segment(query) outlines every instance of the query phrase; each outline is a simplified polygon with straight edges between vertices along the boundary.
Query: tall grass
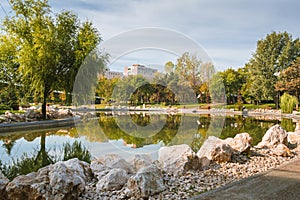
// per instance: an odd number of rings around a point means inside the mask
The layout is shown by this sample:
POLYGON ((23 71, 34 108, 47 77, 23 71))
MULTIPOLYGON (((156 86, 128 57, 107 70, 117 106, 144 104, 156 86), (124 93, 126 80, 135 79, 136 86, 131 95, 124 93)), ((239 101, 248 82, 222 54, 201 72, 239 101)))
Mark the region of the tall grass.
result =
POLYGON ((292 96, 287 93, 285 93, 281 96, 280 101, 280 106, 283 113, 292 113, 294 108, 295 108, 296 104, 298 104, 298 99, 296 97, 292 96))
POLYGON ((88 149, 87 149, 81 145, 81 142, 75 141, 74 142, 72 145, 70 143, 66 143, 63 145, 63 149, 64 155, 63 160, 68 160, 74 158, 78 158, 80 160, 90 163, 91 161, 91 154, 88 149))

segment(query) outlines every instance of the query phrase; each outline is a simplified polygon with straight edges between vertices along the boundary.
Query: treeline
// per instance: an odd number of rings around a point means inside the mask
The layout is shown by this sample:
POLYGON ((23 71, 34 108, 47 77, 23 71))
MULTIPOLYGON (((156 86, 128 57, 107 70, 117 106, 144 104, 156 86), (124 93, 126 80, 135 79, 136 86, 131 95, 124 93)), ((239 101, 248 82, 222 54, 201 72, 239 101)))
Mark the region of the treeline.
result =
MULTIPOLYGON (((97 83, 97 75, 105 70, 105 65, 108 60, 108 55, 95 50, 101 39, 99 32, 90 21, 81 22, 76 15, 69 11, 64 11, 60 13, 52 13, 51 8, 47 0, 11 0, 12 13, 2 21, 0 36, 0 107, 4 104, 9 107, 14 107, 21 104, 25 104, 31 101, 42 102, 42 110, 44 118, 46 118, 46 104, 55 100, 54 91, 63 91, 61 98, 67 104, 72 103, 72 92, 76 77, 83 63, 90 62, 97 67, 92 73, 86 72, 82 74, 82 84, 79 91, 84 91, 86 82, 92 82, 97 83), (92 55, 89 59, 85 59, 88 55, 92 55)), ((104 98, 107 102, 112 101, 130 103, 134 105, 149 103, 165 103, 166 105, 190 103, 215 103, 240 104, 248 102, 256 103, 273 102, 279 107, 280 98, 285 92, 284 102, 298 102, 300 91, 300 43, 299 38, 294 39, 288 32, 273 32, 257 42, 257 47, 248 63, 236 70, 230 68, 222 72, 216 72, 211 62, 204 62, 191 52, 187 52, 180 56, 175 63, 169 62, 165 64, 165 74, 157 74, 152 81, 139 76, 129 77, 122 79, 109 79, 101 78, 98 82, 96 90, 97 95, 104 98)))
POLYGON ((212 97, 209 93, 209 84, 215 71, 214 66, 209 62, 203 62, 195 55, 187 52, 178 58, 176 63, 168 62, 165 65, 165 69, 166 73, 158 73, 150 80, 140 75, 129 76, 124 78, 118 78, 108 79, 102 76, 99 80, 96 90, 97 95, 104 98, 107 102, 112 101, 120 103, 130 103, 131 105, 150 104, 163 104, 168 105, 192 103, 198 103, 198 101, 205 103, 210 102, 212 97))
POLYGON ((258 41, 256 50, 249 61, 245 66, 237 70, 229 69, 219 73, 225 85, 228 103, 234 103, 238 101, 239 96, 243 102, 249 102, 256 103, 271 102, 275 103, 277 108, 279 107, 281 96, 285 93, 295 97, 295 98, 299 99, 300 89, 300 43, 299 38, 293 39, 291 34, 286 32, 280 33, 273 32, 267 35, 264 39, 258 41))
MULTIPOLYGON (((140 76, 132 77, 128 77, 123 80, 100 78, 97 89, 98 95, 102 96, 107 99, 116 101, 125 100, 129 101, 133 104, 152 103, 159 103, 174 104, 186 102, 186 97, 189 103, 195 101, 195 96, 198 103, 213 103, 217 102, 242 105, 244 103, 275 103, 277 108, 279 107, 280 98, 284 93, 289 94, 288 98, 299 99, 300 91, 300 43, 299 38, 293 39, 289 33, 285 32, 273 32, 257 42, 257 47, 248 63, 243 67, 236 69, 228 68, 226 71, 216 72, 211 63, 203 63, 196 56, 189 53, 184 53, 181 57, 177 59, 177 63, 167 62, 165 65, 166 74, 157 74, 151 82, 140 76)), ((297 105, 297 101, 292 105, 297 105)))

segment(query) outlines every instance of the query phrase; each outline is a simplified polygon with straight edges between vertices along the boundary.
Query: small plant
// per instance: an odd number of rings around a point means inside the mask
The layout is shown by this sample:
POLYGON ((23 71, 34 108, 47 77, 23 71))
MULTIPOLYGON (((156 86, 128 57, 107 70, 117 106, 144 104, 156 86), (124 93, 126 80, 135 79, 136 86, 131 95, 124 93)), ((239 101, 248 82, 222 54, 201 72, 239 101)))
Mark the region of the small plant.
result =
POLYGON ((298 105, 298 100, 297 98, 286 93, 285 93, 281 96, 280 101, 280 106, 282 110, 283 113, 292 113, 293 110, 296 105, 297 103, 298 105))
POLYGON ((11 180, 20 175, 25 175, 29 173, 39 171, 37 170, 49 164, 51 163, 44 163, 39 159, 38 154, 37 154, 30 156, 26 153, 24 153, 21 157, 15 160, 14 159, 10 165, 6 165, 0 162, 0 169, 5 176, 10 180, 11 180))
POLYGON ((88 149, 87 149, 83 146, 82 146, 81 142, 75 141, 74 142, 72 145, 69 143, 64 143, 63 145, 63 149, 64 155, 63 160, 68 160, 73 158, 77 158, 80 160, 90 163, 91 161, 91 154, 88 149))

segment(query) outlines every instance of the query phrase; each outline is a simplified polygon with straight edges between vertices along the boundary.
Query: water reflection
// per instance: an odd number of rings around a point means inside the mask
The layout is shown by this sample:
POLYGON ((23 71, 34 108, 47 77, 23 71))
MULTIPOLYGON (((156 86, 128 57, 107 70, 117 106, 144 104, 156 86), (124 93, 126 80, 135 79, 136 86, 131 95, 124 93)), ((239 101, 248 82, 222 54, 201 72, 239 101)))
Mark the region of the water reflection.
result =
POLYGON ((62 129, 55 129, 31 132, 23 132, 0 134, 0 160, 7 162, 14 158, 21 156, 25 152, 29 153, 35 151, 39 151, 37 157, 47 164, 51 162, 47 153, 55 153, 55 149, 61 147, 64 142, 71 142, 75 140, 80 140, 87 148, 91 150, 92 155, 97 156, 102 154, 124 152, 134 153, 139 152, 155 152, 163 145, 186 144, 190 145, 194 151, 198 151, 206 138, 211 135, 215 135, 223 139, 230 137, 234 137, 237 133, 248 132, 253 138, 253 143, 257 144, 268 129, 275 124, 280 123, 288 131, 293 131, 295 128, 295 123, 290 119, 283 119, 281 122, 277 120, 262 120, 253 118, 240 116, 226 117, 206 115, 162 115, 150 116, 146 114, 138 114, 118 116, 117 120, 113 115, 102 113, 98 113, 98 118, 79 124, 75 127, 69 127, 62 129), (127 123, 129 116, 135 124, 143 127, 152 126, 157 132, 148 132, 145 128, 143 132, 137 132, 133 126, 126 130, 120 128, 119 124, 131 126, 133 123, 127 123), (161 127, 161 121, 165 122, 161 127))

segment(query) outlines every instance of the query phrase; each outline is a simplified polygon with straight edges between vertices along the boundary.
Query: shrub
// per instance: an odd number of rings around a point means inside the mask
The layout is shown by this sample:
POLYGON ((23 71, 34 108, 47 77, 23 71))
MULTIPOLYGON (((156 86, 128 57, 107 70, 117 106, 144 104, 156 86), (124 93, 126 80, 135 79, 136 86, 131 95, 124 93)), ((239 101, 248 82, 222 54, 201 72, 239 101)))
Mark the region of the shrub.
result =
POLYGON ((6 105, 1 103, 0 106, 0 110, 10 110, 11 109, 10 106, 6 105))
POLYGON ((280 101, 280 106, 283 113, 292 113, 292 112, 294 108, 298 102, 297 98, 286 93, 285 93, 281 96, 280 101))

